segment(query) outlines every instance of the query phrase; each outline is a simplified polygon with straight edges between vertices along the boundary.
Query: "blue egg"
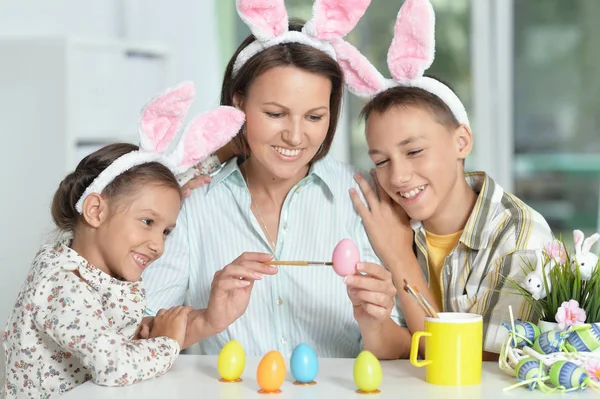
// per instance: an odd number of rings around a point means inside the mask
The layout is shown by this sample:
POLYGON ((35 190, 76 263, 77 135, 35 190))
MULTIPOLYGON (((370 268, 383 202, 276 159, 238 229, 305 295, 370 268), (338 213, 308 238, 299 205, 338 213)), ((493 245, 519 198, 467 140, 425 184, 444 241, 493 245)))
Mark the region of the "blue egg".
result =
POLYGON ((290 361, 290 369, 295 380, 301 383, 308 383, 314 381, 318 373, 318 358, 313 348, 305 344, 299 344, 292 353, 290 361))

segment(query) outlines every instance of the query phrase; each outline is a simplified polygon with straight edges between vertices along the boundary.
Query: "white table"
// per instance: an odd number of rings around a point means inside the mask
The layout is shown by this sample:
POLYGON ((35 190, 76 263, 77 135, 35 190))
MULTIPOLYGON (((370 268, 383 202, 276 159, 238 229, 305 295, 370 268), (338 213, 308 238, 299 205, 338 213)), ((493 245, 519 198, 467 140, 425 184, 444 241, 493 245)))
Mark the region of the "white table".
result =
MULTIPOLYGON (((425 370, 413 367, 408 360, 382 361, 383 377, 380 394, 374 395, 357 394, 353 378, 353 369, 354 359, 319 359, 319 373, 314 386, 295 386, 289 369, 280 394, 257 394, 256 369, 260 358, 250 357, 247 361, 242 383, 222 383, 218 381, 217 356, 181 355, 168 373, 159 378, 142 382, 131 386, 115 388, 102 387, 88 382, 68 393, 64 398, 77 398, 94 399, 101 398, 138 399, 169 398, 219 399, 256 398, 266 399, 275 398, 350 398, 439 399, 476 399, 483 398, 488 399, 512 397, 517 398, 547 398, 552 397, 526 388, 518 388, 503 393, 503 389, 517 381, 499 370, 497 363, 491 362, 484 363, 482 384, 468 387, 442 387, 429 384, 424 381, 425 370)), ((568 394, 569 398, 597 398, 599 394, 588 389, 587 391, 568 394)))

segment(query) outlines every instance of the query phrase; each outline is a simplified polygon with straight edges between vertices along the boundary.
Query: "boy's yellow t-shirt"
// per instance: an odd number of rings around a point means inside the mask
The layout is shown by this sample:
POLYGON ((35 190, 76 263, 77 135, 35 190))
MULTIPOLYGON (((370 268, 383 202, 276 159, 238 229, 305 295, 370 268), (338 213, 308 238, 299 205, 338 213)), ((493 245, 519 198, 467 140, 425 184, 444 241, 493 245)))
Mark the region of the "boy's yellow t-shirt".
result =
POLYGON ((437 235, 426 231, 426 238, 428 261, 428 266, 430 277, 429 289, 433 296, 439 309, 443 310, 443 306, 441 284, 441 272, 445 259, 456 245, 464 230, 459 230, 461 231, 446 235, 437 235))

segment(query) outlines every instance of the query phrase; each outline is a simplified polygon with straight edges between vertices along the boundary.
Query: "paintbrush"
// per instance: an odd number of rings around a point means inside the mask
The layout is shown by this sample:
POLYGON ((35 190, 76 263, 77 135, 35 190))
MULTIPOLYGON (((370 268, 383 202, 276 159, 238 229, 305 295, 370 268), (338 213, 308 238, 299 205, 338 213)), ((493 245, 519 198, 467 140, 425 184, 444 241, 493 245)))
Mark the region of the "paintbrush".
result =
POLYGON ((411 288, 407 285, 406 286, 405 284, 404 289, 413 299, 422 309, 424 313, 427 317, 431 317, 431 315, 429 311, 425 305, 424 304, 414 293, 411 288))
POLYGON ((416 292, 416 294, 420 297, 423 302, 425 306, 429 311, 429 312, 433 318, 439 318, 439 316, 432 306, 431 305, 425 298, 419 290, 417 286, 413 287, 416 292))
POLYGON ((334 262, 312 261, 268 261, 270 262, 265 262, 266 264, 276 266, 307 266, 311 265, 326 266, 332 266, 334 262))

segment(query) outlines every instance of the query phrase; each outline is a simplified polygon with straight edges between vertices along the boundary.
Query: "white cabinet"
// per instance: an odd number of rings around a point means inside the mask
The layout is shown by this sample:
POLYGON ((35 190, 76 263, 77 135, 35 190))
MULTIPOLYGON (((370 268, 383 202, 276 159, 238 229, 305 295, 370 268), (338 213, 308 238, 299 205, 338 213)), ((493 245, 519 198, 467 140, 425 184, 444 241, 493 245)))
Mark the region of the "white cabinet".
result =
POLYGON ((140 110, 149 99, 166 89, 169 76, 169 56, 163 48, 111 41, 95 41, 64 38, 0 38, 0 132, 3 153, 0 157, 1 194, 0 199, 0 219, 5 227, 0 234, 0 329, 2 329, 37 248, 53 229, 50 216, 50 206, 53 194, 64 175, 74 169, 81 157, 101 146, 116 141, 137 142, 137 121, 140 110))

